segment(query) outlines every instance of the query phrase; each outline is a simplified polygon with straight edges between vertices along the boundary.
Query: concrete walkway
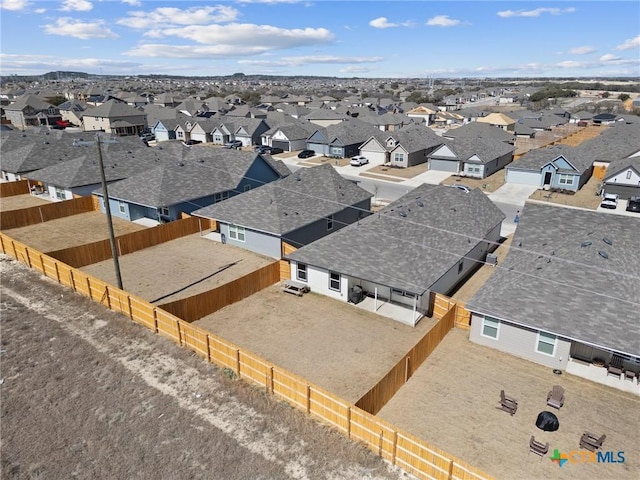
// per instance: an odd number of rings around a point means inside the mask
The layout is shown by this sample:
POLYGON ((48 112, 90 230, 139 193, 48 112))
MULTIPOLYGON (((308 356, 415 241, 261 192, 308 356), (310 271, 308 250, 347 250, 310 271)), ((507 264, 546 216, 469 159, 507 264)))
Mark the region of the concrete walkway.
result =
POLYGON ((503 203, 520 206, 523 206, 530 195, 540 187, 537 186, 505 183, 504 185, 493 192, 488 194, 491 200, 496 203, 503 203))

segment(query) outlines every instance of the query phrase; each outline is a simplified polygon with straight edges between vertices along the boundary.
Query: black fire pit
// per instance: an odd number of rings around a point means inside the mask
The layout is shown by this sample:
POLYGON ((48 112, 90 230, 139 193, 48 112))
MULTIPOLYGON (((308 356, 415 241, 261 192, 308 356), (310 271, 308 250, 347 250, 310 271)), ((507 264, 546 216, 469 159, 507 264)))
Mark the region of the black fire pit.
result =
POLYGON ((557 417, 554 413, 547 411, 542 411, 538 416, 536 422, 536 426, 540 429, 544 431, 554 431, 558 430, 559 426, 559 422, 557 417))

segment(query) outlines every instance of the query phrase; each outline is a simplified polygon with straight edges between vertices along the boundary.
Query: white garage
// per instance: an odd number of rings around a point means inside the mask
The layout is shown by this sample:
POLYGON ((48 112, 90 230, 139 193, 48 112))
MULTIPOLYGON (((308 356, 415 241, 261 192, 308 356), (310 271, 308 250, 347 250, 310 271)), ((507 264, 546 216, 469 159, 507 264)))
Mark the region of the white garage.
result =
POLYGON ((430 158, 428 161, 429 163, 429 170, 443 171, 445 172, 458 173, 458 169, 459 163, 457 160, 447 160, 430 158))
POLYGON ((539 171, 525 170, 506 167, 505 182, 507 183, 522 184, 524 185, 541 186, 541 172, 539 171))

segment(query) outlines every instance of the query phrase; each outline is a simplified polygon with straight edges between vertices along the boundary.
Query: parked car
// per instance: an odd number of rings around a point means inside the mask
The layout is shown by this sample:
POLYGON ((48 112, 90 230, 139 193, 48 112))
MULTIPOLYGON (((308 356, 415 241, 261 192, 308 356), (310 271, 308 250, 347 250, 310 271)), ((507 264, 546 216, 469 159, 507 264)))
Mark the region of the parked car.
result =
POLYGON ((298 158, 305 159, 305 158, 309 158, 315 155, 315 151, 311 150, 303 150, 298 154, 298 158))
POLYGON ((242 141, 238 140, 233 140, 235 141, 231 141, 224 144, 223 148, 228 149, 236 149, 242 147, 242 141))
POLYGON ((470 192, 470 188, 468 186, 459 184, 454 184, 449 186, 456 188, 465 192, 465 193, 469 193, 470 192))
POLYGON ((628 201, 626 211, 640 213, 640 196, 632 196, 628 201))
POLYGON ((285 151, 281 148, 277 147, 272 147, 266 146, 258 153, 270 154, 270 155, 283 153, 285 151))
POLYGON ((618 204, 619 196, 618 194, 614 194, 608 193, 610 194, 604 194, 600 206, 602 208, 612 209, 616 209, 618 204))
POLYGON ((360 156, 355 156, 351 158, 350 163, 350 165, 355 166, 361 166, 369 163, 369 161, 366 157, 359 155, 360 156))
POLYGON ((152 133, 143 133, 139 136, 142 140, 151 141, 155 140, 155 135, 152 133))

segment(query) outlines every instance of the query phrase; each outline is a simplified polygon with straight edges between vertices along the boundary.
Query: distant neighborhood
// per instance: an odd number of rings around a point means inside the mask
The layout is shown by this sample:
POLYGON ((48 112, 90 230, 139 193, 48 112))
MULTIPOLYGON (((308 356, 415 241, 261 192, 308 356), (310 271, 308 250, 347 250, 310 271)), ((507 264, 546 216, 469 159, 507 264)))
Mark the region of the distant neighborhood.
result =
MULTIPOLYGON (((26 182, 28 193, 3 199, 2 216, 48 204, 91 199, 96 215, 109 213, 116 221, 142 229, 160 228, 194 218, 191 233, 223 250, 278 263, 281 284, 287 291, 349 305, 415 329, 435 318, 442 298, 457 312, 456 328, 464 331, 466 341, 552 370, 559 380, 562 373, 640 397, 640 97, 638 82, 586 91, 572 97, 530 100, 545 87, 508 81, 485 84, 451 80, 434 82, 349 79, 258 79, 231 77, 206 83, 183 79, 42 80, 29 83, 3 81, 1 92, 0 174, 4 183, 26 182)), ((28 245, 28 233, 0 225, 3 233, 28 245)), ((48 250, 61 253, 66 245, 48 250)))

